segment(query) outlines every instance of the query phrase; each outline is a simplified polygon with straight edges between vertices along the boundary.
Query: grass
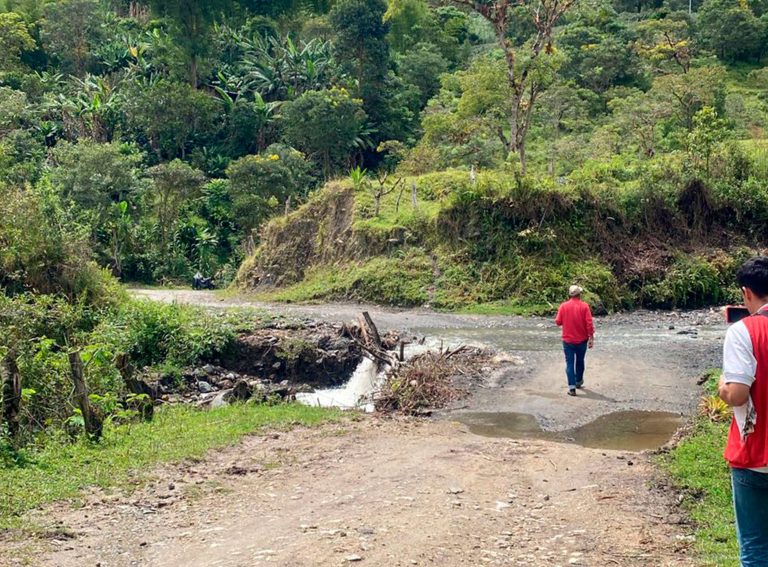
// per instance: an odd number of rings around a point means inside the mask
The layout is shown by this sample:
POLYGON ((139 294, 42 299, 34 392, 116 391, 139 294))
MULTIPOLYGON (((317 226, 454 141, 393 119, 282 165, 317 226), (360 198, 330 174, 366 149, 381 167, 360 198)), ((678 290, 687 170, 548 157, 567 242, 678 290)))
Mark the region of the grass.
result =
MULTIPOLYGON (((738 567, 738 549, 735 532, 729 469, 722 455, 727 435, 728 423, 711 423, 706 417, 698 417, 692 433, 662 460, 662 465, 671 475, 677 485, 688 492, 690 496, 686 499, 685 504, 697 526, 695 547, 702 565, 721 567, 738 567)), ((711 373, 707 388, 709 391, 719 377, 718 373, 711 373)))
POLYGON ((456 312, 463 314, 482 315, 519 316, 529 317, 536 316, 546 316, 553 315, 557 310, 557 305, 553 304, 526 304, 513 301, 499 301, 470 305, 460 309, 456 312))
POLYGON ((40 450, 23 454, 19 465, 0 468, 0 529, 31 528, 23 516, 27 512, 50 502, 78 499, 84 488, 129 489, 141 483, 153 466, 188 459, 201 459, 210 450, 234 444, 244 436, 269 428, 284 428, 297 425, 312 426, 340 419, 340 411, 308 407, 295 404, 273 406, 240 404, 209 411, 203 411, 185 406, 175 406, 157 412, 153 422, 108 428, 101 443, 53 441, 40 450))

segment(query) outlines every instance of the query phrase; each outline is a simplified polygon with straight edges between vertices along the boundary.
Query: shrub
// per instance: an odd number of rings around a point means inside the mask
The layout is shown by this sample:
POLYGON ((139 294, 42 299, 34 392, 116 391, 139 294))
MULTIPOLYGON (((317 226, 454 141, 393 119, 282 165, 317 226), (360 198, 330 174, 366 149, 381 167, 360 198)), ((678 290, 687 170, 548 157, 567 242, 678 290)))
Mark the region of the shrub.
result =
POLYGON ((259 155, 246 156, 237 160, 230 165, 227 170, 231 186, 230 192, 232 197, 236 221, 246 233, 260 226, 263 221, 277 211, 279 205, 284 203, 290 198, 296 201, 302 201, 313 187, 315 180, 311 173, 311 166, 298 151, 283 145, 272 145, 259 155))
POLYGON ((168 305, 145 301, 130 301, 114 314, 106 318, 94 331, 94 336, 101 337, 102 341, 113 346, 115 352, 124 352, 136 366, 149 366, 165 363, 175 366, 183 366, 213 357, 225 350, 236 337, 235 328, 226 318, 198 309, 176 305, 168 305))

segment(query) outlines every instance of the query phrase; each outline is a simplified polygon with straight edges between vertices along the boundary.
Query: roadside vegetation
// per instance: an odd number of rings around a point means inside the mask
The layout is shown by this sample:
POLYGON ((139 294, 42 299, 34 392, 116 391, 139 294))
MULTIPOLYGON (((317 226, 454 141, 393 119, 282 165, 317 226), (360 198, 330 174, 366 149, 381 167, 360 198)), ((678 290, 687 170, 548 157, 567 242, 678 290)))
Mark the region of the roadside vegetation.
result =
POLYGON ((729 470, 723 456, 731 415, 718 404, 715 395, 716 386, 720 376, 719 372, 711 372, 706 385, 707 394, 702 400, 701 411, 695 420, 690 434, 669 454, 662 457, 662 464, 668 470, 677 486, 684 490, 686 496, 683 504, 689 512, 696 525, 695 546, 703 565, 718 567, 735 567, 739 566, 729 470))

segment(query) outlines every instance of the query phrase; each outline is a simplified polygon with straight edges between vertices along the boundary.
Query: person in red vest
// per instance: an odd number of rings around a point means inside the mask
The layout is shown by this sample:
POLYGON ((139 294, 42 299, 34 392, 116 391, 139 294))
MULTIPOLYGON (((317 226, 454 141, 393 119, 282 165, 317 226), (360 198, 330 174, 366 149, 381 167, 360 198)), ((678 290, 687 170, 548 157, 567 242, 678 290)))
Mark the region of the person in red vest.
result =
POLYGON ((719 397, 733 408, 734 414, 724 455, 731 468, 733 499, 736 516, 736 526, 742 567, 768 567, 768 257, 762 256, 749 259, 737 272, 737 280, 743 295, 744 303, 752 315, 731 326, 726 333, 723 354, 723 374, 719 386, 719 397))
POLYGON ((566 364, 566 373, 569 387, 568 394, 576 397, 576 390, 582 388, 584 383, 585 359, 587 348, 592 349, 594 345, 594 327, 592 314, 589 305, 580 299, 584 289, 574 284, 569 290, 569 300, 560 305, 556 318, 556 324, 562 328, 562 338, 566 364))

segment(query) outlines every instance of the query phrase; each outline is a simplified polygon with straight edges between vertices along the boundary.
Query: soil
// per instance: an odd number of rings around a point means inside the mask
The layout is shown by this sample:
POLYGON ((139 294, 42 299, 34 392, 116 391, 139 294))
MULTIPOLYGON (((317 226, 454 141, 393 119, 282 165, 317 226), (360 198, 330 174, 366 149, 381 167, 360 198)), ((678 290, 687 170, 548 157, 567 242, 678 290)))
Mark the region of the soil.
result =
MULTIPOLYGON (((488 367, 484 381, 460 405, 432 420, 394 419, 366 416, 319 428, 249 437, 235 447, 213 453, 204 461, 160 468, 153 473, 154 482, 132 495, 89 493, 84 509, 61 504, 37 514, 44 524, 72 533, 73 539, 37 541, 34 566, 211 566, 234 567, 260 565, 300 566, 362 564, 381 566, 558 565, 684 566, 697 564, 690 549, 693 529, 677 506, 677 494, 660 483, 650 453, 589 448, 545 438, 523 439, 472 433, 461 416, 510 412, 531 415, 544 430, 565 431, 617 412, 642 410, 690 415, 699 393, 695 379, 703 369, 716 364, 724 328, 715 312, 666 314, 638 313, 599 319, 597 348, 588 355, 587 389, 575 398, 567 397, 556 331, 548 320, 449 315, 420 311, 399 312, 370 308, 371 314, 381 329, 402 329, 449 343, 481 344, 500 351, 497 364, 488 367)), ((332 322, 355 319, 362 306, 271 306, 213 295, 209 292, 139 291, 155 300, 190 302, 209 306, 251 305, 332 322)), ((20 564, 19 542, 0 543, 0 565, 20 564)))

